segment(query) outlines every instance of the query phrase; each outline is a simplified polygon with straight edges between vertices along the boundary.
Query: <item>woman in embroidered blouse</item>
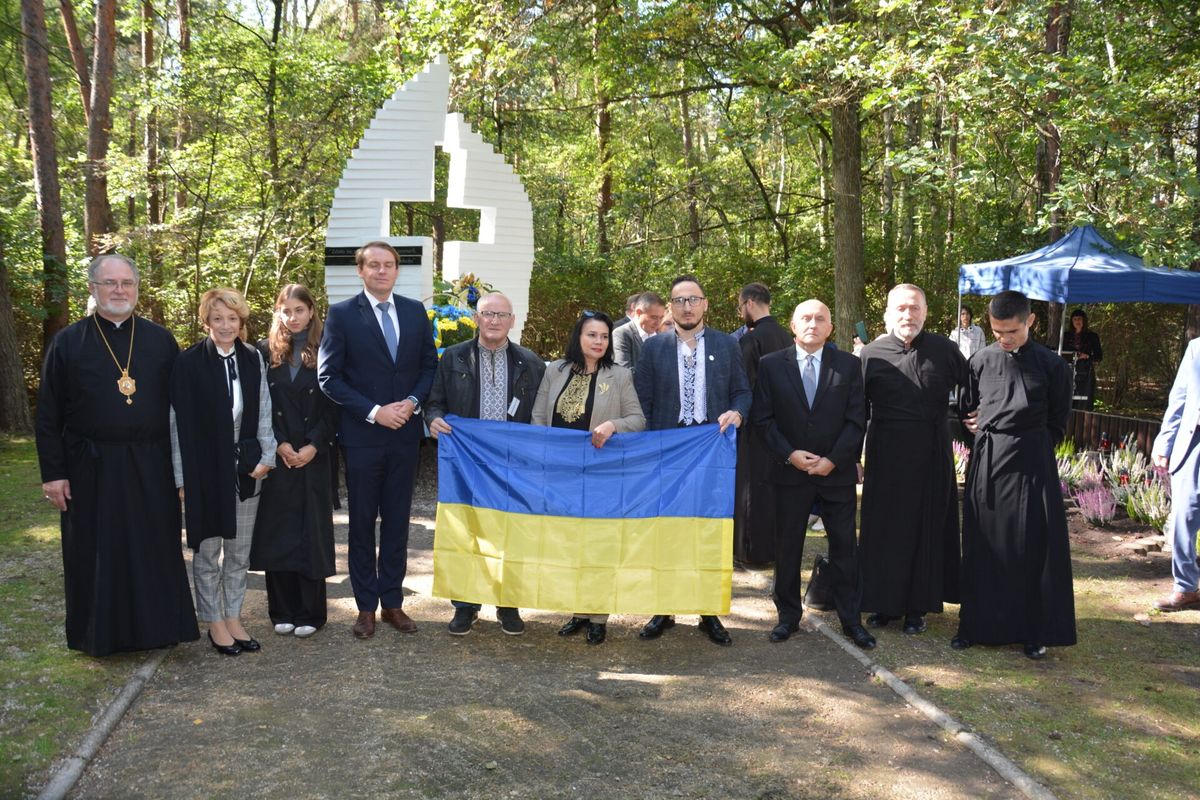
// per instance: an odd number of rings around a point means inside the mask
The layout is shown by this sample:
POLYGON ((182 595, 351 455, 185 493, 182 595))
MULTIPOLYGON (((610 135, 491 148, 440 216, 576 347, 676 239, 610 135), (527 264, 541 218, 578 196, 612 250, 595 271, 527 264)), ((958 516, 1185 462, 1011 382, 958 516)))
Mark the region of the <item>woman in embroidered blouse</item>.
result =
POLYGON ((208 640, 219 653, 231 656, 259 650, 261 645, 243 627, 240 616, 246 589, 246 572, 262 481, 275 464, 276 444, 272 428, 272 409, 262 354, 243 342, 250 307, 235 289, 219 288, 203 293, 198 314, 209 336, 178 355, 171 377, 172 447, 176 484, 185 503, 187 543, 194 550, 193 569, 197 616, 209 625, 208 640))
MULTIPOLYGON (((573 327, 567 343, 565 357, 550 364, 539 387, 533 410, 532 424, 590 431, 592 447, 601 448, 616 433, 636 432, 644 429, 645 421, 633 384, 631 371, 614 363, 611 339, 612 320, 602 312, 584 311, 573 327)), ((607 614, 576 613, 559 631, 559 635, 568 636, 586 628, 588 644, 597 645, 605 641, 607 614)))

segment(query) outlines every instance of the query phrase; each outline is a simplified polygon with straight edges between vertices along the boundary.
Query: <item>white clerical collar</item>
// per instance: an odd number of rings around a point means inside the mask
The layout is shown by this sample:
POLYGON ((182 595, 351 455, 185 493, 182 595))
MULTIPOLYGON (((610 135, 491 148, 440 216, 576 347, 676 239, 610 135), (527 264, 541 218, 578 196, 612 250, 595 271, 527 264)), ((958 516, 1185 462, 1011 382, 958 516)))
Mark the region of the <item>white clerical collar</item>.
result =
POLYGON ((232 355, 235 351, 235 346, 232 346, 227 350, 222 349, 218 344, 217 346, 214 340, 214 345, 218 353, 223 357, 228 357, 232 355))

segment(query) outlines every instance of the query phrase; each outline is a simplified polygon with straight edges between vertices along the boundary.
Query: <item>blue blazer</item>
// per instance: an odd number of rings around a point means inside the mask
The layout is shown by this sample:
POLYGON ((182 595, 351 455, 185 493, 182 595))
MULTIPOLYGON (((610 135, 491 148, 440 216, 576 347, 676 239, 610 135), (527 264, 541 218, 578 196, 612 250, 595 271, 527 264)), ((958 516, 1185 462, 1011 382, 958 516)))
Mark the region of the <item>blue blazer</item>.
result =
POLYGON ((1152 455, 1165 455, 1168 459, 1168 467, 1171 473, 1177 472, 1198 443, 1197 428, 1200 423, 1200 337, 1188 344, 1170 393, 1161 428, 1152 448, 1152 455))
MULTIPOLYGON (((677 337, 669 333, 651 337, 644 342, 634 375, 634 384, 645 417, 647 430, 659 430, 677 427, 679 422, 680 398, 676 343, 677 337)), ((714 422, 724 411, 735 410, 741 414, 743 422, 747 422, 752 395, 744 368, 738 342, 728 335, 706 326, 703 336, 705 355, 706 410, 709 422, 714 422)))
POLYGON ((365 293, 361 293, 330 307, 319 349, 318 378, 322 391, 340 408, 339 429, 341 443, 346 446, 385 446, 397 442, 420 439, 424 426, 407 424, 394 431, 366 420, 375 405, 385 405, 412 396, 424 405, 439 364, 430 323, 423 304, 395 293, 392 297, 398 320, 398 346, 395 362, 389 357, 381 328, 365 293))

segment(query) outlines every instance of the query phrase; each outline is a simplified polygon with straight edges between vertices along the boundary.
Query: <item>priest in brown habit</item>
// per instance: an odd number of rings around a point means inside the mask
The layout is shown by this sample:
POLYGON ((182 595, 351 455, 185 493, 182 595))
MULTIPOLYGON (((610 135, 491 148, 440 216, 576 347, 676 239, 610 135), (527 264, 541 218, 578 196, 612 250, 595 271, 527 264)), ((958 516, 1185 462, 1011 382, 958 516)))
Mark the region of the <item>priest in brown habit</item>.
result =
POLYGON ((58 333, 47 349, 38 399, 36 434, 44 498, 61 512, 67 646, 94 656, 162 647, 200 638, 182 556, 180 505, 173 478, 169 433, 168 379, 179 348, 171 332, 133 313, 138 297, 138 273, 133 263, 121 255, 99 255, 89 266, 88 283, 97 310, 58 333))

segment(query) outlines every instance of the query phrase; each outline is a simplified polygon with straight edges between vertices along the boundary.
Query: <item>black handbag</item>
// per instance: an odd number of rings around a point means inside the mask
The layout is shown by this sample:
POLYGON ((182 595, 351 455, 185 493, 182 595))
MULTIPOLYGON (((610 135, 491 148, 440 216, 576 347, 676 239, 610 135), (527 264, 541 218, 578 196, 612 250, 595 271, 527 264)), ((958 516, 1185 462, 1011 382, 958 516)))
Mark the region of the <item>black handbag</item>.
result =
POLYGON ((810 579, 802 602, 806 608, 819 611, 832 611, 837 609, 834 597, 833 569, 827 556, 818 554, 815 559, 810 579))
POLYGON ((235 446, 235 453, 237 461, 236 471, 240 475, 249 475, 260 463, 263 455, 261 445, 256 438, 249 438, 238 441, 235 446))

